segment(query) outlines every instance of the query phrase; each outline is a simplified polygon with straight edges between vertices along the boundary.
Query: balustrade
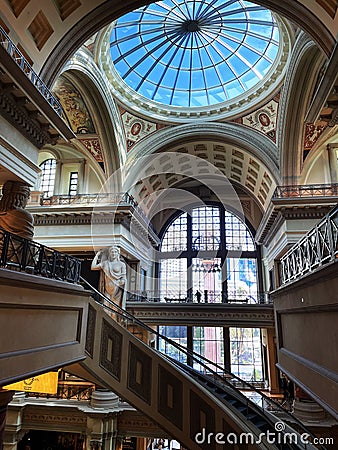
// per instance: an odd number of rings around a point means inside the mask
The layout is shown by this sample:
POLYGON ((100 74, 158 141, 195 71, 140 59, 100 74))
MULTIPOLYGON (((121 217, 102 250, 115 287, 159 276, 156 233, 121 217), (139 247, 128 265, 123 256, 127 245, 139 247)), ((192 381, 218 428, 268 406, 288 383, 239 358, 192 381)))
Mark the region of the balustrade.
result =
POLYGON ((0 267, 13 270, 31 273, 32 274, 73 283, 78 283, 80 275, 81 264, 78 259, 66 254, 64 254, 33 241, 19 237, 0 228, 0 267))
POLYGON ((138 204, 136 200, 130 194, 125 192, 126 193, 97 193, 89 194, 63 195, 54 195, 50 197, 46 197, 42 194, 40 198, 40 206, 73 205, 91 205, 98 210, 100 206, 105 206, 105 204, 120 206, 131 206, 137 213, 150 227, 153 231, 153 227, 147 216, 143 210, 138 204))
POLYGON ((298 242, 293 246, 289 250, 280 260, 280 271, 281 285, 298 279, 311 272, 323 265, 333 261, 338 257, 338 205, 328 214, 311 230, 298 242))
POLYGON ((338 186, 337 182, 332 184, 324 184, 302 185, 297 185, 277 186, 273 195, 273 199, 294 198, 301 197, 299 198, 308 197, 316 197, 323 196, 321 197, 334 196, 338 196, 338 186))
POLYGON ((20 68, 26 76, 45 99, 60 117, 62 116, 62 107, 60 103, 56 97, 52 93, 43 81, 37 74, 20 51, 15 45, 9 37, 5 31, 0 25, 0 44, 4 49, 13 60, 20 68))
POLYGON ((269 303, 268 294, 264 292, 246 294, 233 292, 226 293, 221 291, 205 291, 201 294, 200 298, 193 294, 189 291, 183 292, 152 290, 147 290, 145 291, 140 291, 128 292, 127 297, 128 302, 172 303, 195 303, 205 304, 226 303, 249 304, 262 304, 269 303))

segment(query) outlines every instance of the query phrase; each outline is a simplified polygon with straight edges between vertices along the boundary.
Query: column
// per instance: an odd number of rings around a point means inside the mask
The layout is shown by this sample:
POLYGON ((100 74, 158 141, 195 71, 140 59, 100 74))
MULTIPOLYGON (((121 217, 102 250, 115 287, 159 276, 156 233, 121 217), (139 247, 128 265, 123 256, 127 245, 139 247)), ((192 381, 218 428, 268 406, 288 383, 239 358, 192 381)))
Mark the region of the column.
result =
POLYGON ((5 390, 0 389, 0 449, 4 448, 3 447, 4 439, 4 435, 6 422, 7 408, 10 401, 11 401, 15 391, 11 391, 5 390))
POLYGON ((337 160, 337 156, 338 144, 328 144, 327 146, 328 154, 329 164, 331 179, 331 183, 337 183, 338 181, 338 173, 337 160))
POLYGON ((265 330, 267 351, 268 365, 269 389, 270 393, 274 394, 275 393, 279 393, 280 389, 278 379, 278 371, 276 365, 277 360, 276 343, 276 334, 274 328, 269 328, 265 330))
POLYGON ((147 439, 145 438, 137 438, 136 445, 136 450, 146 450, 147 448, 147 439))

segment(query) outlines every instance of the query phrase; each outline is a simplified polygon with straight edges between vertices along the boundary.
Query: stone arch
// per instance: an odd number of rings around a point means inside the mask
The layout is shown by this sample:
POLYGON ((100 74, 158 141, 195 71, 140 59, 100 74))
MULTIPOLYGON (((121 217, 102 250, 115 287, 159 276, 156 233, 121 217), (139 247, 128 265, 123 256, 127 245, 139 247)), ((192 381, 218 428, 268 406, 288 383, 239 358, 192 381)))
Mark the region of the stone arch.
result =
POLYGON ((78 139, 92 154, 99 162, 104 162, 104 171, 107 177, 119 169, 125 159, 125 147, 123 142, 122 129, 120 122, 120 117, 115 104, 110 94, 109 88, 105 89, 105 83, 99 70, 92 60, 84 59, 81 50, 67 63, 61 75, 71 81, 81 93, 87 104, 91 116, 95 126, 95 134, 87 136, 89 140, 99 140, 97 151, 102 154, 98 159, 96 156, 96 148, 89 148, 90 143, 86 142, 85 135, 77 135, 78 139))
MULTIPOLYGON (((251 131, 238 124, 228 123, 220 124, 214 123, 177 126, 173 129, 164 129, 137 144, 129 156, 130 166, 127 161, 126 178, 132 181, 126 190, 131 190, 137 201, 142 201, 148 210, 151 206, 157 192, 174 189, 186 178, 203 182, 204 177, 216 180, 218 176, 234 186, 238 186, 255 200, 261 211, 265 210, 277 184, 279 184, 278 167, 276 163, 276 149, 273 143, 267 138, 251 131)), ((204 195, 202 191, 197 196, 204 195)))
POLYGON ((318 79, 318 75, 324 63, 325 59, 313 42, 304 32, 297 39, 282 93, 280 104, 283 108, 280 112, 280 119, 279 134, 277 140, 280 149, 279 162, 282 171, 281 175, 283 184, 297 184, 301 171, 303 149, 304 131, 304 120, 312 93, 313 93, 318 79))

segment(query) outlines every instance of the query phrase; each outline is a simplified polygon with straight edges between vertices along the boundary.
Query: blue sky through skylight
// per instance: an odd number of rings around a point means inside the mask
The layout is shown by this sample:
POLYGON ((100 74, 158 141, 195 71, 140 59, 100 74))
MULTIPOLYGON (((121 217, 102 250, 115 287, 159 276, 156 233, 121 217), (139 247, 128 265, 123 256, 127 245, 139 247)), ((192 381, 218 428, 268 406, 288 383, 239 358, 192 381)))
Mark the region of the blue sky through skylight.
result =
POLYGON ((277 24, 269 10, 247 1, 239 0, 165 0, 144 7, 123 16, 116 21, 111 34, 110 44, 111 58, 117 72, 127 85, 148 99, 167 105, 179 107, 199 107, 210 106, 230 100, 246 92, 264 78, 276 58, 279 44, 279 33, 277 24))

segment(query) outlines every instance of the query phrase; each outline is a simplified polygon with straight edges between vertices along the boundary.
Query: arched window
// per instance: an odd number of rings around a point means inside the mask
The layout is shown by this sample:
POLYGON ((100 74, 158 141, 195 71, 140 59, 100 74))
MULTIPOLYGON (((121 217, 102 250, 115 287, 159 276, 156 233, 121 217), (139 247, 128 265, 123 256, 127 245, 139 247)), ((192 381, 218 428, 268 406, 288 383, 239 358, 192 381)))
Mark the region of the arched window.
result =
POLYGON ((253 303, 258 302, 257 270, 257 256, 256 247, 251 232, 246 224, 233 213, 226 210, 221 206, 211 206, 195 207, 188 213, 183 213, 173 220, 166 230, 162 238, 159 273, 161 296, 169 299, 178 299, 193 302, 230 302, 253 303))
MULTIPOLYGON (((215 303, 257 303, 259 299, 257 277, 257 251, 252 234, 248 226, 233 213, 220 206, 210 205, 191 209, 175 218, 166 229, 163 235, 160 251, 159 277, 161 296, 169 301, 177 301, 215 303)), ((194 326, 159 326, 159 332, 211 360, 221 366, 227 367, 238 376, 249 381, 260 382, 264 379, 263 371, 260 328, 252 328, 194 326)), ((183 355, 160 339, 159 344, 160 349, 183 362, 188 362, 183 355)), ((199 370, 198 363, 193 365, 199 370)))
POLYGON ((43 192, 44 193, 44 197, 49 197, 53 196, 54 192, 55 179, 56 165, 56 161, 54 158, 50 158, 41 163, 39 167, 40 167, 42 171, 41 176, 40 188, 43 192))

